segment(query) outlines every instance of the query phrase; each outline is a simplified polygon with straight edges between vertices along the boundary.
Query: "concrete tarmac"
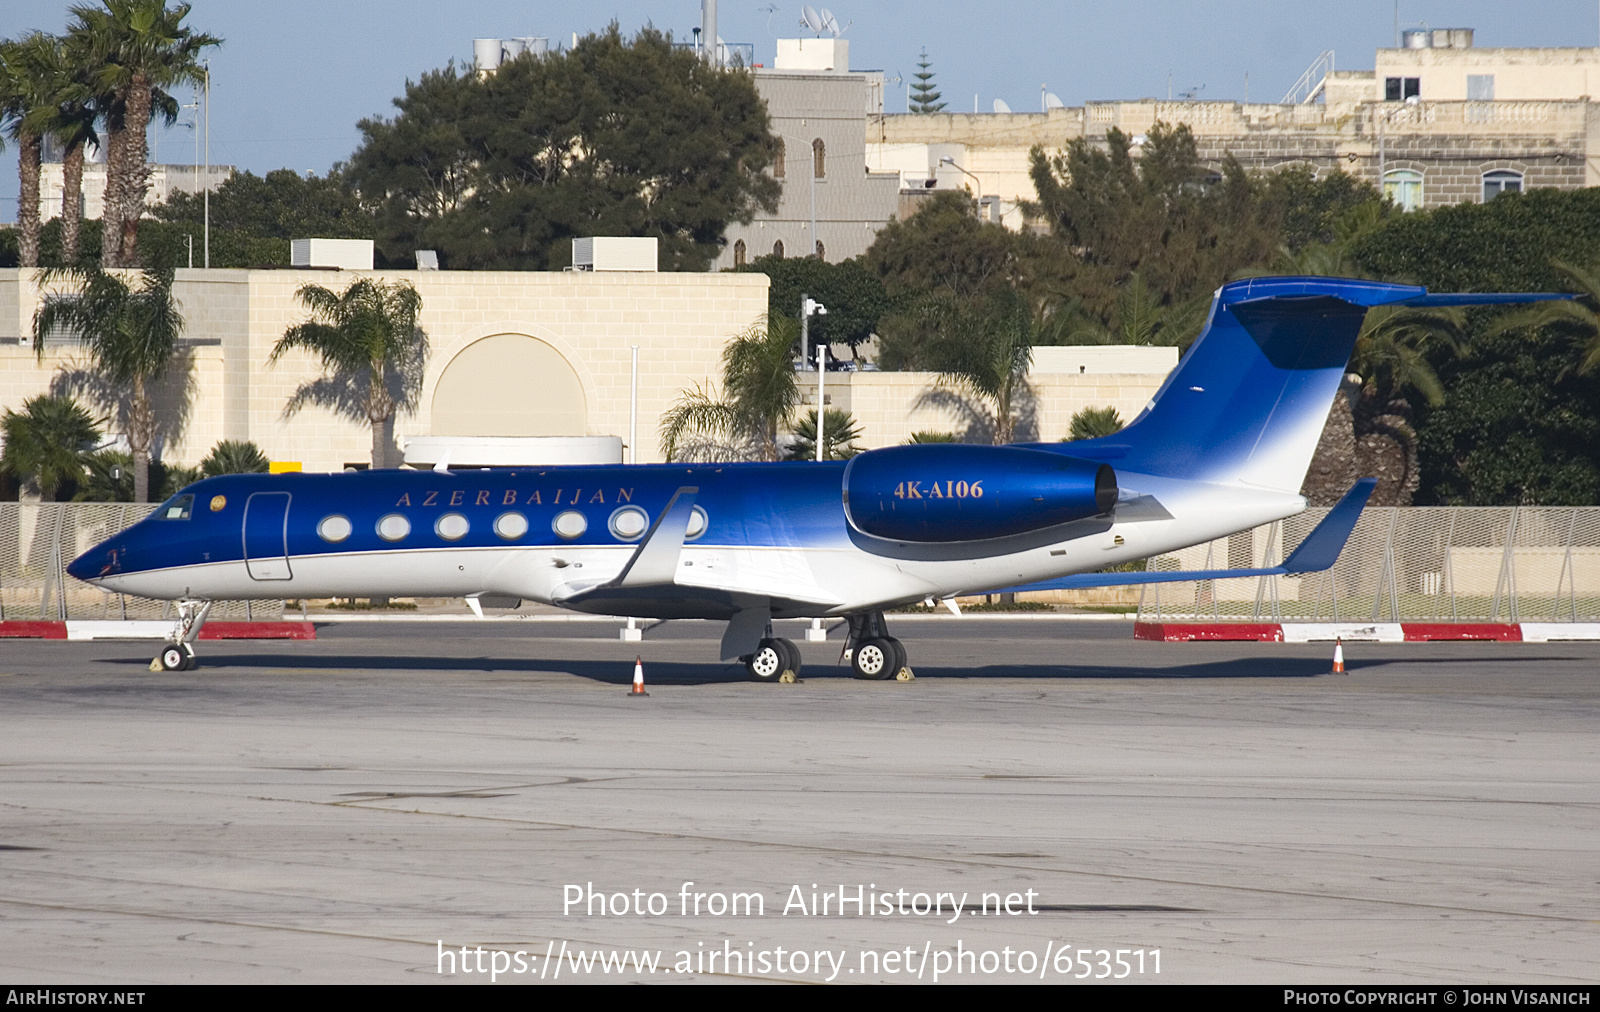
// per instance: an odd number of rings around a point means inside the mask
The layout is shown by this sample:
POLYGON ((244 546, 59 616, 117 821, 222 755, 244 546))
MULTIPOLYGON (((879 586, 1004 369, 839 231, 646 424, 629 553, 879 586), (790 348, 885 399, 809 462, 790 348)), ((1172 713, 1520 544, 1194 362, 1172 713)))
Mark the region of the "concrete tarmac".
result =
POLYGON ((203 642, 201 671, 164 675, 146 670, 154 643, 0 641, 0 981, 22 983, 450 982, 507 983, 549 981, 1063 981, 1432 984, 1596 982, 1600 971, 1600 644, 1349 644, 1347 677, 1330 676, 1326 645, 1139 643, 1127 623, 975 618, 890 621, 909 649, 916 682, 859 682, 836 664, 840 643, 801 644, 808 665, 799 685, 756 685, 715 658, 720 626, 673 622, 625 644, 610 623, 372 623, 321 627, 318 642, 203 642), (635 654, 643 654, 650 697, 627 697, 635 654), (592 962, 634 952, 624 969, 592 962))

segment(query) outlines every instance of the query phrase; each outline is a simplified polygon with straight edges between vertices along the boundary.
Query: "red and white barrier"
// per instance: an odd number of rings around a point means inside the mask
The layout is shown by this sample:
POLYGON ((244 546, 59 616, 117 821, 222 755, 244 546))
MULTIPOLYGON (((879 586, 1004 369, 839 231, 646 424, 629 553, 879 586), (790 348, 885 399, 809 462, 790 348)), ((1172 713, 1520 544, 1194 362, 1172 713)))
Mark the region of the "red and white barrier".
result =
POLYGON ((1172 642, 1195 641, 1256 641, 1297 643, 1346 641, 1367 642, 1493 641, 1508 642, 1536 642, 1600 640, 1600 623, 1349 623, 1167 622, 1136 622, 1135 639, 1172 642))
MULTIPOLYGON (((82 620, 52 621, 0 620, 0 638, 24 638, 74 640, 113 639, 167 639, 173 634, 173 621, 127 620, 82 620)), ((308 621, 211 621, 202 626, 199 640, 252 639, 283 639, 316 640, 315 626, 308 621)))

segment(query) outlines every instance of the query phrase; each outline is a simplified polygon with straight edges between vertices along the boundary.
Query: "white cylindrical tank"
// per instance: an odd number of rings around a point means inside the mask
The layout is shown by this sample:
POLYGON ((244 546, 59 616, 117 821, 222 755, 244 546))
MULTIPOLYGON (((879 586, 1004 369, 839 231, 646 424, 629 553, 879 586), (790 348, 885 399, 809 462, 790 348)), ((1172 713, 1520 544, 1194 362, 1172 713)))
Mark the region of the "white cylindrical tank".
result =
POLYGON ((475 65, 481 71, 492 71, 498 69, 502 61, 502 40, 497 38, 475 39, 473 44, 474 60, 475 65))

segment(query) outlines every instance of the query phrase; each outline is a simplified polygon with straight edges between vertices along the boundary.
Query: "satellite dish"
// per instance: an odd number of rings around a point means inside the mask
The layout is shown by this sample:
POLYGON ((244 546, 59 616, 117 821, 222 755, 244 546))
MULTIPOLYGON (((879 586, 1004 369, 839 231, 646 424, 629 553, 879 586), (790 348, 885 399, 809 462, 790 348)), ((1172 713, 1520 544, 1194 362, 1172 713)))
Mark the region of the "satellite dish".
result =
POLYGON ((822 32, 823 22, 817 11, 811 5, 803 5, 801 15, 801 26, 818 33, 822 32))
POLYGON ((1047 93, 1045 101, 1046 109, 1059 108, 1064 108, 1064 103, 1060 100, 1058 96, 1053 93, 1047 93))
POLYGON ((823 8, 819 13, 821 24, 820 30, 828 33, 836 38, 840 36, 841 32, 837 24, 836 18, 829 9, 823 8))
POLYGON ((997 98, 993 100, 993 112, 999 114, 1008 114, 1012 112, 1008 104, 1001 99, 997 98))

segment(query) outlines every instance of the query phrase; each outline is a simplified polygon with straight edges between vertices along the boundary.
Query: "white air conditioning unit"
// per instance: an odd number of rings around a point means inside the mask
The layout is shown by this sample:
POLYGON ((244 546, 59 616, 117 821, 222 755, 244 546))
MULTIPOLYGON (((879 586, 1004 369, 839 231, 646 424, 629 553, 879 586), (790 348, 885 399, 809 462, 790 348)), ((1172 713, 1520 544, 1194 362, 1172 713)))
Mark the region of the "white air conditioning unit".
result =
POLYGON ((374 262, 374 241, 365 239, 308 238, 291 240, 291 267, 337 268, 348 270, 372 270, 374 262))
POLYGON ((654 272, 658 270, 658 240, 653 237, 593 237, 572 239, 572 266, 577 271, 619 271, 654 272))

